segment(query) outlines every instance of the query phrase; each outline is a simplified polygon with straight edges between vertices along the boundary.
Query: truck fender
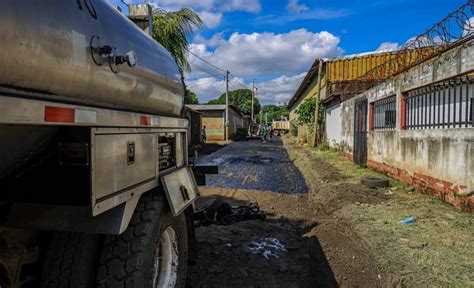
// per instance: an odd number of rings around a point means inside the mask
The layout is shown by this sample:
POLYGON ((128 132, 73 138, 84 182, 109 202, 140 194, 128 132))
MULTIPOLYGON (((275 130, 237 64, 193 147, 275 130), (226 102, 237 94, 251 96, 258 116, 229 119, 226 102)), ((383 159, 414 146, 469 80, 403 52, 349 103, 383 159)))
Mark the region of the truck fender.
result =
POLYGON ((115 235, 123 233, 127 228, 141 195, 138 195, 125 202, 97 216, 93 217, 89 206, 79 206, 57 205, 30 203, 12 203, 7 219, 6 226, 14 228, 22 228, 46 231, 57 231, 86 233, 103 234, 113 234, 115 235))

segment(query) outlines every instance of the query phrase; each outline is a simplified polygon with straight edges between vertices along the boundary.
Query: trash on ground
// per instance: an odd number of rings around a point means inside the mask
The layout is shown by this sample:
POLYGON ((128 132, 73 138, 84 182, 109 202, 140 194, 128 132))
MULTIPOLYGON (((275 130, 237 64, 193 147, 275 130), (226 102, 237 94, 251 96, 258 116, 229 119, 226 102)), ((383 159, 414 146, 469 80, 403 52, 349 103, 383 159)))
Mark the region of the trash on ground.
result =
POLYGON ((449 213, 445 213, 445 217, 450 220, 454 220, 457 218, 455 216, 449 213))
POLYGON ((361 179, 361 184, 371 188, 380 188, 389 187, 389 180, 384 178, 376 177, 365 177, 361 179))
POLYGON ((253 254, 260 254, 267 259, 274 258, 278 258, 279 256, 278 252, 287 252, 287 250, 284 244, 279 240, 275 238, 271 237, 265 237, 259 242, 252 241, 251 243, 247 245, 247 249, 253 254))
POLYGON ((421 242, 414 240, 410 240, 407 244, 409 248, 416 249, 420 249, 427 245, 427 243, 425 242, 421 242))
POLYGON ((399 224, 403 224, 405 225, 414 223, 416 221, 416 217, 414 216, 409 216, 404 219, 398 222, 399 224))

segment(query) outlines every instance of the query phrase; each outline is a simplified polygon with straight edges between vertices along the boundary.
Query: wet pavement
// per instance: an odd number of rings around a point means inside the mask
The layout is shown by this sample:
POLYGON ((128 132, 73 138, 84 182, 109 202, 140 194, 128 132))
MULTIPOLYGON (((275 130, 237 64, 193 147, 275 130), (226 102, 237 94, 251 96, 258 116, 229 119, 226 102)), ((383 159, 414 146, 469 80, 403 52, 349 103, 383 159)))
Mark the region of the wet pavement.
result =
POLYGON ((283 148, 281 139, 275 137, 272 142, 263 143, 257 140, 244 141, 231 143, 225 147, 209 155, 204 156, 199 160, 199 164, 213 164, 219 166, 219 175, 207 175, 207 186, 212 187, 245 189, 269 191, 287 194, 296 194, 307 193, 308 189, 302 175, 289 157, 285 149, 283 148))

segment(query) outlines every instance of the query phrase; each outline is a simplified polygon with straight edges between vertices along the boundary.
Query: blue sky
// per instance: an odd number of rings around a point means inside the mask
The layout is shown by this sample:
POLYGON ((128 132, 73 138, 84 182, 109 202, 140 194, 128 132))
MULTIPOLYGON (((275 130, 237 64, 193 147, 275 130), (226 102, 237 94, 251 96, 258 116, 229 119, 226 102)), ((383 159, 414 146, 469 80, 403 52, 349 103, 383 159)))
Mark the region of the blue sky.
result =
MULTIPOLYGON (((166 0, 147 1, 166 10, 174 10, 183 7, 190 7, 199 13, 206 23, 206 27, 191 39, 191 51, 219 67, 230 70, 233 76, 230 85, 231 89, 247 87, 255 77, 259 89, 257 95, 262 103, 285 103, 293 94, 315 58, 332 58, 377 50, 394 49, 412 37, 423 32, 457 8, 464 4, 467 0, 332 0, 166 0)), ((187 75, 187 85, 199 95, 201 102, 205 102, 218 96, 225 88, 223 77, 211 77, 222 73, 191 55, 190 60, 194 69, 192 75, 187 75)), ((108 0, 115 5, 122 5, 119 0, 108 0)), ((127 0, 128 3, 141 3, 138 1, 127 0)))

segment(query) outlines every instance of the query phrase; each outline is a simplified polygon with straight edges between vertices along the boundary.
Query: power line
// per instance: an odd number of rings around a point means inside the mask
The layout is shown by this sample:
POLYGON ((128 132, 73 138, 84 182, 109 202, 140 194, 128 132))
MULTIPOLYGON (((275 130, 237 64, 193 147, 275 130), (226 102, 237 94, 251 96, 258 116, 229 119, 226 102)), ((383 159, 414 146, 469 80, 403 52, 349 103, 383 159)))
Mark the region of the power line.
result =
MULTIPOLYGON (((196 70, 207 74, 211 76, 217 76, 217 74, 213 72, 211 72, 201 66, 194 63, 190 62, 192 66, 194 66, 199 69, 196 70)), ((225 73, 221 73, 218 75, 225 75, 225 73)))
POLYGON ((245 86, 239 81, 235 79, 230 79, 230 81, 231 81, 235 84, 237 84, 239 88, 241 87, 245 89, 249 89, 249 88, 245 86))
POLYGON ((249 88, 245 86, 242 82, 238 81, 236 76, 235 76, 231 73, 229 71, 229 73, 233 78, 232 80, 239 84, 239 85, 245 89, 247 89, 249 88))
POLYGON ((217 69, 225 73, 227 71, 209 62, 205 59, 189 50, 188 48, 187 50, 188 52, 205 63, 216 69, 217 69))

